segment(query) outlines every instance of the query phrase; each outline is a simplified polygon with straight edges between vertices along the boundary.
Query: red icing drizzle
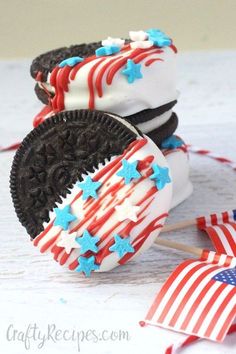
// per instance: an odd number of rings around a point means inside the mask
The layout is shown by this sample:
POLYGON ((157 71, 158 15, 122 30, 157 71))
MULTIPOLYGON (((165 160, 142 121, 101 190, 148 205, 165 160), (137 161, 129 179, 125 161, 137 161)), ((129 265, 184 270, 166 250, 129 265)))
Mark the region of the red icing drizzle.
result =
MULTIPOLYGON (((107 175, 103 182, 104 186, 107 181, 109 182, 110 177, 121 167, 121 160, 124 158, 128 159, 136 152, 140 149, 147 143, 147 139, 142 139, 133 141, 126 149, 123 154, 119 156, 101 169, 93 178, 94 181, 98 181, 101 178, 107 175)), ((107 192, 104 193, 99 199, 94 201, 91 197, 85 202, 85 206, 88 207, 88 205, 92 204, 91 208, 87 212, 85 215, 87 221, 94 213, 94 209, 95 211, 99 210, 99 205, 106 195, 110 193, 115 193, 116 185, 112 185, 107 192), (91 204, 90 200, 93 202, 91 204)), ((47 233, 53 226, 53 221, 47 227, 34 241, 34 245, 37 246, 39 242, 47 233)), ((138 167, 140 171, 147 166, 148 162, 152 162, 153 156, 148 156, 141 162, 140 160, 138 167)), ((59 255, 64 249, 63 247, 59 247, 55 244, 50 251, 54 254, 54 259, 58 260, 57 259, 59 255)), ((71 205, 76 202, 76 200, 82 196, 82 191, 79 192, 72 201, 71 205)), ((119 186, 124 185, 122 180, 119 186)), ((70 230, 71 234, 74 230, 70 230)), ((82 226, 84 222, 79 225, 82 226)), ((46 250, 44 248, 44 253, 46 250)))
POLYGON ((154 59, 150 59, 145 62, 145 66, 147 67, 151 65, 153 63, 157 61, 163 61, 163 59, 159 58, 152 58, 154 59))
POLYGON ((100 70, 98 74, 95 82, 95 86, 97 90, 98 96, 101 97, 103 96, 102 81, 102 80, 107 69, 115 62, 121 58, 121 56, 117 56, 119 57, 114 58, 106 63, 100 70))
POLYGON ((98 58, 94 55, 90 57, 85 59, 84 61, 78 64, 71 69, 70 80, 74 80, 77 73, 82 67, 90 62, 95 60, 96 59, 98 58))
POLYGON ((53 225, 53 222, 49 223, 45 230, 38 236, 34 239, 33 244, 34 246, 38 246, 39 241, 49 232, 53 225))
POLYGON ((108 72, 106 79, 107 84, 110 85, 111 85, 113 79, 116 73, 120 70, 122 66, 126 65, 128 59, 134 59, 138 54, 142 53, 143 50, 141 49, 135 49, 130 55, 123 58, 117 62, 112 66, 108 72))
POLYGON ((35 79, 36 81, 40 81, 41 83, 42 79, 42 72, 40 71, 38 71, 36 76, 35 79))
POLYGON ((33 123, 33 126, 36 127, 44 121, 46 115, 47 116, 51 111, 52 113, 52 108, 48 105, 47 106, 43 106, 45 107, 35 116, 33 123))
POLYGON ((43 253, 51 246, 56 242, 61 233, 61 231, 59 231, 56 235, 49 240, 41 247, 40 251, 43 253))
MULTIPOLYGON (((112 202, 114 202, 116 195, 124 186, 124 182, 122 181, 111 186, 98 200, 89 199, 93 201, 93 203, 84 202, 88 205, 85 209, 89 207, 84 219, 69 233, 73 232, 80 227, 86 222, 91 219, 91 221, 87 228, 93 235, 99 230, 114 212, 114 205, 106 211, 104 215, 98 219, 94 218, 93 217, 100 208, 103 198, 110 194, 112 198, 112 202)), ((151 204, 152 200, 146 203, 151 196, 158 191, 154 185, 140 200, 136 205, 146 204, 138 214, 139 221, 136 223, 131 221, 119 232, 122 236, 126 235, 127 236, 134 226, 143 221, 144 217, 140 218, 142 214, 148 207, 151 204)), ((123 202, 125 198, 129 197, 132 193, 137 184, 150 175, 151 171, 148 167, 153 160, 153 156, 149 155, 142 160, 138 162, 138 170, 141 171, 147 169, 149 170, 140 179, 133 183, 126 193, 122 200, 119 200, 119 205, 123 202)), ((113 161, 98 172, 94 179, 98 180, 99 178, 103 177, 107 174, 109 178, 118 170, 121 165, 120 159, 124 156, 119 156, 113 161), (112 170, 109 168, 112 163, 112 170)), ((131 143, 124 153, 125 158, 129 158, 139 149, 147 143, 146 139, 142 139, 131 143)), ((110 241, 101 249, 97 255, 100 262, 108 253, 110 245, 114 241, 110 241)), ((100 244, 123 222, 118 222, 114 225, 101 236, 99 243, 100 244)), ((64 247, 58 247, 55 243, 51 250, 54 255, 54 259, 58 260, 59 255, 64 251, 64 247)), ((41 252, 47 250, 51 245, 57 241, 59 234, 53 237, 41 248, 41 252)), ((59 261, 62 266, 68 260, 69 254, 63 253, 59 261)), ((49 224, 48 228, 38 237, 36 243, 38 244, 40 236, 40 240, 50 229, 52 224, 49 224)), ((72 204, 78 199, 78 195, 82 196, 80 191, 71 204, 72 204)), ((69 268, 73 268, 77 264, 71 264, 69 268)), ((93 253, 89 252, 88 255, 93 253)))
MULTIPOLYGON (((108 58, 106 57, 101 57, 100 60, 95 55, 85 59, 83 62, 79 63, 73 67, 67 66, 61 68, 58 66, 52 71, 50 79, 50 83, 55 89, 55 95, 51 102, 54 113, 65 109, 64 102, 64 93, 68 92, 68 88, 69 82, 74 80, 77 74, 82 67, 87 64, 94 61, 94 64, 91 68, 88 74, 88 83, 89 97, 88 108, 92 109, 95 108, 95 90, 96 88, 99 97, 103 96, 102 84, 103 78, 107 71, 106 80, 107 85, 111 85, 114 77, 117 72, 126 64, 128 59, 133 59, 136 64, 140 62, 149 56, 155 54, 159 54, 163 52, 161 49, 155 49, 155 46, 147 49, 141 49, 139 48, 134 50, 128 55, 123 57, 120 55, 115 57, 111 59, 104 65, 98 71, 97 75, 95 79, 94 78, 95 73, 100 64, 108 58)), ((121 54, 131 49, 129 45, 122 49, 121 54)))
POLYGON ((175 53, 179 52, 178 51, 176 47, 174 46, 176 45, 171 44, 170 47, 174 52, 175 53))
POLYGON ((141 54, 136 57, 135 57, 133 61, 136 63, 134 64, 137 64, 149 56, 155 54, 159 54, 163 52, 162 50, 154 50, 154 51, 146 53, 146 52, 141 54))
MULTIPOLYGON (((96 220, 92 220, 87 228, 90 233, 96 234, 99 230, 114 212, 115 211, 114 206, 106 212, 103 216, 96 220)), ((140 217, 149 206, 153 200, 153 197, 144 208, 139 212, 138 216, 139 220, 136 222, 130 221, 118 234, 124 237, 127 237, 134 227, 141 223, 145 218, 145 216, 141 218, 140 217)), ((102 262, 103 258, 110 254, 109 248, 114 242, 113 240, 109 240, 104 247, 100 249, 100 250, 95 256, 98 263, 102 262)), ((140 206, 146 202, 151 197, 158 191, 154 185, 140 200, 136 205, 140 206)), ((122 221, 115 224, 101 236, 99 241, 97 245, 99 245, 106 240, 107 237, 119 226, 123 223, 122 221)), ((152 227, 153 221, 149 226, 149 227, 146 231, 146 233, 154 231, 157 227, 152 227)), ((60 264, 64 264, 64 262, 69 258, 64 255, 60 260, 60 264)), ((120 205, 131 193, 127 192, 123 199, 119 201, 120 205)), ((136 242, 139 238, 144 237, 142 233, 140 233, 133 242, 136 242)), ((87 252, 85 256, 89 257, 93 253, 87 252)), ((150 172, 146 174, 146 177, 152 173, 150 168, 150 172)), ((74 268, 79 264, 78 263, 73 263, 74 268)), ((159 220, 159 217, 154 220, 156 221, 159 220)), ((94 213, 95 215, 97 210, 96 209, 94 213)), ((116 191, 118 192, 121 190, 119 189, 116 191)), ((94 208, 92 206, 91 210, 94 208)), ((71 232, 75 230, 74 228, 71 232)), ((132 187, 130 190, 134 188, 132 187)))
POLYGON ((94 109, 95 108, 94 93, 94 87, 93 80, 94 74, 97 68, 100 64, 101 63, 106 59, 104 58, 103 58, 95 64, 90 71, 88 77, 88 81, 89 97, 89 101, 88 106, 90 109, 94 109))

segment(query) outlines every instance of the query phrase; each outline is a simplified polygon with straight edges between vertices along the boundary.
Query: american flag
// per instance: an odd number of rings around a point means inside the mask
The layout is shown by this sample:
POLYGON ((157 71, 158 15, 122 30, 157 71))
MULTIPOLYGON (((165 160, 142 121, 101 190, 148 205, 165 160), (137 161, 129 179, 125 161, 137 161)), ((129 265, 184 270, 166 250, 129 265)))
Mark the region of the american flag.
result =
POLYGON ((228 211, 217 214, 213 214, 208 217, 200 217, 196 219, 198 229, 206 232, 210 238, 215 248, 218 253, 224 253, 232 256, 236 256, 236 210, 231 210, 233 211, 228 211))
POLYGON ((195 260, 186 260, 176 268, 164 284, 161 289, 151 307, 145 319, 145 323, 159 326, 192 335, 217 341, 223 341, 236 315, 236 258, 223 254, 217 254, 211 251, 203 251, 201 259, 195 260))
MULTIPOLYGON (((165 351, 165 354, 174 354, 178 353, 183 349, 200 339, 202 339, 197 336, 192 335, 188 336, 184 339, 178 343, 173 344, 168 347, 165 351)), ((227 335, 229 335, 235 333, 236 333, 236 323, 235 323, 231 325, 227 333, 227 335)))
POLYGON ((199 217, 196 219, 197 225, 200 230, 204 230, 206 227, 216 225, 227 223, 234 222, 236 221, 236 210, 229 210, 231 211, 226 211, 219 213, 215 213, 208 216, 203 216, 199 217))

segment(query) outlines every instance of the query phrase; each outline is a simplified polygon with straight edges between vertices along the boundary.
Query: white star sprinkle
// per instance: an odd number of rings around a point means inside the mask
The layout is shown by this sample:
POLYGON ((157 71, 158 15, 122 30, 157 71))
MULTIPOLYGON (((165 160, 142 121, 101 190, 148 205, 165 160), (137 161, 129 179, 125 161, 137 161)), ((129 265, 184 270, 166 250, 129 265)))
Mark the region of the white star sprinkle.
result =
POLYGON ((117 212, 116 215, 118 221, 122 221, 128 219, 135 222, 138 220, 137 213, 140 209, 140 208, 141 207, 132 205, 128 198, 126 198, 123 203, 124 204, 118 205, 115 208, 117 212))
POLYGON ((73 234, 68 234, 67 232, 63 232, 58 242, 57 241, 57 246, 66 248, 65 249, 65 251, 68 255, 70 253, 73 248, 80 248, 80 246, 76 241, 77 236, 77 232, 71 233, 73 234))
POLYGON ((108 37, 107 39, 103 40, 102 41, 102 46, 116 46, 120 48, 122 48, 124 46, 125 40, 124 40, 120 38, 116 38, 108 37))
POLYGON ((134 49, 138 48, 145 49, 149 48, 153 46, 153 41, 145 40, 143 41, 135 41, 130 43, 131 48, 134 49))
POLYGON ((148 38, 148 34, 146 32, 142 31, 130 31, 129 34, 130 39, 133 41, 144 41, 148 38))

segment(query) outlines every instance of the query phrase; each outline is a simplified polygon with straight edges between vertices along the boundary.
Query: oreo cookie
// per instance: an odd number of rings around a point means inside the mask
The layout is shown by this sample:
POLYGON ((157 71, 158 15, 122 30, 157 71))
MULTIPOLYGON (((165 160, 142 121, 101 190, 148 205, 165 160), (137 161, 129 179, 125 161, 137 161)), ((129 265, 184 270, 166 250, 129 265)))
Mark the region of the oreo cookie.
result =
POLYGON ((170 119, 167 122, 156 129, 153 130, 145 134, 148 136, 153 140, 158 147, 161 147, 162 142, 167 138, 174 134, 178 126, 178 118, 176 114, 176 113, 173 112, 170 119))
POLYGON ((168 102, 168 103, 153 109, 149 109, 143 110, 132 115, 126 116, 125 119, 126 119, 132 124, 136 125, 142 123, 147 122, 161 115, 170 110, 174 107, 177 102, 177 100, 173 100, 175 101, 168 102))
POLYGON ((65 59, 71 57, 76 56, 80 56, 85 58, 89 56, 94 54, 95 50, 101 46, 101 41, 97 42, 93 42, 86 44, 84 43, 76 45, 72 45, 68 47, 63 47, 49 51, 36 57, 33 61, 30 68, 31 77, 32 76, 35 80, 39 72, 41 72, 41 81, 44 82, 46 81, 48 73, 50 73, 55 66, 65 59))
POLYGON ((138 136, 139 132, 128 123, 124 123, 123 119, 100 111, 80 110, 62 112, 48 119, 29 133, 23 141, 14 158, 11 171, 10 182, 11 193, 16 212, 20 221, 32 238, 36 237, 43 229, 43 223, 49 221, 49 212, 71 191, 69 190, 78 180, 82 181, 82 176, 97 169, 99 164, 105 164, 112 156, 121 154, 138 136))
MULTIPOLYGON (((40 72, 40 81, 44 83, 47 79, 47 75, 52 71, 55 66, 65 59, 71 57, 76 56, 80 56, 85 58, 89 56, 94 54, 95 50, 101 46, 101 42, 90 42, 92 43, 84 44, 86 43, 76 45, 72 45, 68 47, 63 47, 49 51, 36 57, 33 61, 31 65, 30 70, 31 75, 35 80, 40 72)), ((35 88, 35 92, 40 101, 41 101, 45 104, 48 104, 48 96, 42 88, 36 82, 35 88)))

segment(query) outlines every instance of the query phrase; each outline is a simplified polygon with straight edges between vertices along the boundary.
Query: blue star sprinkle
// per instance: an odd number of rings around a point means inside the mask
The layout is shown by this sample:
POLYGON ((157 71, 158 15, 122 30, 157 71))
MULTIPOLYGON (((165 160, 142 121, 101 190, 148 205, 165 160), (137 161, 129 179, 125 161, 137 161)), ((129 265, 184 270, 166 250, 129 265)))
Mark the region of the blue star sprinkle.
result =
POLYGON ((81 246, 80 251, 81 255, 82 254, 88 251, 93 251, 91 252, 97 253, 98 251, 98 247, 95 245, 98 243, 99 239, 100 238, 96 236, 92 236, 86 229, 83 234, 83 236, 79 237, 76 238, 76 242, 81 246))
POLYGON ((54 210, 56 214, 56 217, 54 223, 55 226, 59 226, 63 228, 61 229, 67 230, 68 228, 69 223, 77 219, 75 216, 70 213, 70 205, 66 205, 63 209, 55 208, 54 210))
POLYGON ((127 184, 130 183, 130 182, 132 179, 141 177, 141 174, 137 171, 137 167, 138 161, 133 161, 135 162, 130 163, 125 159, 123 160, 122 161, 122 166, 123 168, 119 171, 117 172, 117 176, 123 177, 126 185, 127 184))
POLYGON ((175 136, 173 135, 167 138, 162 142, 161 147, 164 149, 174 149, 180 147, 184 144, 182 140, 179 139, 175 136))
POLYGON ((150 176, 150 180, 151 179, 155 180, 156 187, 160 190, 164 188, 166 184, 170 183, 171 181, 170 177, 169 176, 169 170, 167 167, 163 167, 163 168, 155 164, 151 166, 153 167, 152 168, 154 173, 150 176))
POLYGON ((141 64, 135 64, 133 60, 132 59, 128 59, 127 61, 127 65, 125 69, 122 72, 123 75, 127 76, 128 83, 132 84, 135 80, 136 79, 141 79, 143 76, 141 72, 141 64))
POLYGON ((170 46, 172 42, 171 40, 165 33, 158 29, 150 29, 145 32, 148 34, 148 39, 153 42, 154 45, 160 47, 170 46))
POLYGON ((95 257, 93 256, 91 256, 88 258, 80 256, 78 259, 79 265, 75 270, 77 271, 75 272, 83 272, 87 278, 88 277, 89 277, 92 271, 99 269, 99 265, 95 264, 95 257))
POLYGON ((226 284, 236 286, 236 267, 234 268, 228 269, 220 272, 215 275, 212 279, 215 280, 219 281, 226 284))
POLYGON ((62 61, 59 65, 59 67, 64 68, 62 67, 68 66, 72 67, 76 65, 76 64, 81 62, 85 59, 84 58, 78 56, 74 57, 68 58, 62 61))
POLYGON ((117 252, 120 258, 122 258, 125 254, 130 253, 134 253, 135 251, 133 247, 130 242, 130 237, 122 238, 117 234, 114 236, 115 244, 110 247, 109 250, 115 252, 117 252))
POLYGON ((108 56, 119 52, 120 51, 120 47, 116 46, 102 46, 104 47, 99 47, 101 48, 96 49, 95 53, 97 57, 104 56, 108 56))
POLYGON ((85 200, 90 196, 96 199, 98 198, 96 190, 100 187, 102 183, 100 182, 94 182, 89 175, 84 182, 79 182, 78 181, 77 186, 83 190, 83 192, 82 199, 85 200))

